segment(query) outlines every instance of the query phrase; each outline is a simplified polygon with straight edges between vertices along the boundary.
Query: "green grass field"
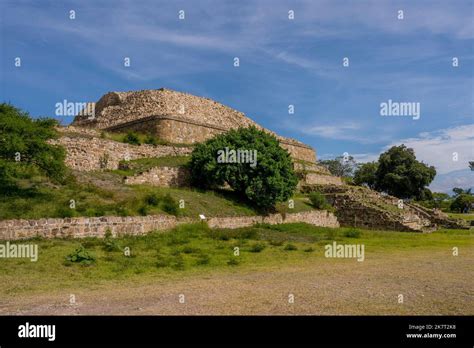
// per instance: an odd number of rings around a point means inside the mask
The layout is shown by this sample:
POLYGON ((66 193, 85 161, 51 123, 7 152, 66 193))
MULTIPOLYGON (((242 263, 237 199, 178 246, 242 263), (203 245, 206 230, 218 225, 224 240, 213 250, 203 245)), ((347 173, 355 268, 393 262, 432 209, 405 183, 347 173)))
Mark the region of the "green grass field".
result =
POLYGON ((298 223, 299 224, 263 225, 233 230, 219 229, 212 230, 201 224, 182 225, 167 233, 154 232, 143 236, 130 236, 113 239, 88 238, 84 239, 33 239, 26 242, 38 244, 39 258, 37 262, 24 259, 4 259, 0 261, 0 272, 2 279, 0 286, 0 295, 7 296, 44 292, 71 288, 91 289, 100 284, 109 284, 116 282, 132 283, 156 279, 176 279, 198 274, 202 275, 218 272, 231 272, 285 266, 295 266, 306 263, 324 262, 324 245, 335 242, 365 244, 365 259, 378 255, 387 255, 408 251, 415 251, 445 250, 448 255, 454 245, 466 252, 474 252, 474 232, 467 230, 442 230, 429 234, 360 230, 349 228, 324 228, 298 223), (81 245, 96 259, 91 265, 69 262, 65 258, 81 245), (123 250, 129 248, 131 256, 125 256, 123 250), (235 247, 239 248, 240 256, 234 256, 235 247))
POLYGON ((462 219, 468 221, 473 221, 474 219, 474 214, 472 213, 464 213, 466 214, 458 213, 448 213, 448 216, 451 218, 458 219, 462 219))

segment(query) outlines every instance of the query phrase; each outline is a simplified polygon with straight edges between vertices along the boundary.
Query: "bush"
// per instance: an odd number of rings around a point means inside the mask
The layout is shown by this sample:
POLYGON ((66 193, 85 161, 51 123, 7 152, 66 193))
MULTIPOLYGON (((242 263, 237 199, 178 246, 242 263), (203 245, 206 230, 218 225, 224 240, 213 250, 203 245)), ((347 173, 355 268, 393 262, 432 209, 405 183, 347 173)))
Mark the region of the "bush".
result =
POLYGON ((158 206, 160 202, 160 197, 155 193, 150 193, 152 194, 148 194, 145 198, 145 203, 148 205, 154 206, 158 206))
POLYGON ((56 216, 61 218, 72 217, 76 216, 77 215, 75 210, 69 207, 69 203, 65 204, 60 206, 56 208, 55 215, 56 216))
POLYGON ((464 213, 468 213, 470 211, 471 207, 474 202, 474 198, 473 194, 461 193, 454 200, 450 206, 451 211, 456 212, 464 213))
POLYGON ((179 208, 177 203, 169 193, 165 195, 162 200, 162 208, 166 213, 177 216, 178 214, 179 208))
POLYGON ((146 205, 141 205, 143 206, 139 207, 138 212, 140 215, 144 216, 148 215, 148 209, 146 205))
POLYGON ((354 230, 350 230, 344 233, 344 236, 350 238, 359 238, 361 234, 361 232, 359 230, 353 229, 354 230))
POLYGON ((140 140, 138 135, 134 132, 129 131, 125 136, 124 135, 123 142, 134 145, 140 145, 140 140))
POLYGON ((284 248, 284 250, 289 251, 293 251, 297 250, 297 247, 295 245, 291 244, 287 244, 284 248))
POLYGON ((241 197, 246 199, 259 209, 270 210, 278 202, 286 201, 292 196, 298 181, 293 169, 293 165, 289 153, 280 146, 278 140, 273 136, 254 127, 234 129, 226 133, 218 135, 204 143, 197 144, 193 151, 189 165, 193 185, 208 189, 219 187, 226 183, 241 197), (238 158, 236 151, 244 151, 248 156, 243 155, 238 158))
POLYGON ((176 256, 175 256, 170 263, 170 265, 173 269, 178 270, 184 270, 185 266, 184 259, 182 255, 180 254, 176 256))
POLYGON ((165 257, 161 255, 158 255, 157 258, 156 267, 159 268, 169 267, 170 265, 170 259, 165 257))
POLYGON ((208 255, 202 254, 203 255, 199 255, 198 259, 196 261, 196 265, 205 265, 210 263, 210 257, 208 255))
POLYGON ((156 137, 150 135, 146 137, 144 141, 145 144, 153 145, 157 145, 158 143, 157 139, 156 138, 156 137))
POLYGON ((312 192, 309 194, 309 198, 313 207, 317 209, 326 209, 330 206, 329 205, 324 195, 319 192, 315 191, 316 192, 312 192))
POLYGON ((257 253, 258 253, 264 250, 266 246, 264 243, 256 243, 250 247, 250 252, 257 253))
POLYGON ((235 266, 239 265, 240 262, 235 258, 230 259, 228 262, 227 260, 227 265, 231 266, 235 266))
POLYGON ((81 245, 80 247, 79 247, 72 253, 66 257, 66 261, 72 263, 78 263, 82 265, 89 265, 93 264, 96 260, 94 256, 81 245))
POLYGON ((107 251, 108 252, 121 251, 121 249, 119 245, 117 243, 115 239, 114 240, 111 232, 110 229, 107 229, 105 235, 105 237, 103 243, 103 250, 107 251))
POLYGON ((198 248, 194 248, 189 246, 187 246, 183 248, 182 252, 185 254, 194 254, 192 253, 196 254, 201 252, 202 251, 198 248))
POLYGON ((59 123, 52 119, 31 119, 28 113, 8 104, 2 103, 0 105, 0 190, 7 193, 17 187, 19 179, 26 178, 30 178, 35 175, 40 174, 45 175, 52 180, 58 183, 65 183, 68 171, 64 163, 66 152, 63 147, 49 144, 48 140, 57 138, 58 134, 54 127, 59 123))

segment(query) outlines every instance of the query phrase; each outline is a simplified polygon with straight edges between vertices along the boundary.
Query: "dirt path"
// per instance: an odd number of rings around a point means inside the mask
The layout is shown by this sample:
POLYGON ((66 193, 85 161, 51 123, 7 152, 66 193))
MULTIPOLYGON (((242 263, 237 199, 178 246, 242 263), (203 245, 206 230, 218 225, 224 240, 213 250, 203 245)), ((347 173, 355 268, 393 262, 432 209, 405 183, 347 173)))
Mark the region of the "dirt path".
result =
POLYGON ((276 269, 245 271, 237 270, 203 276, 195 276, 167 282, 160 281, 138 284, 132 281, 120 284, 110 284, 95 290, 76 289, 76 305, 69 304, 69 292, 2 299, 0 303, 0 314, 16 314, 31 315, 54 314, 60 315, 101 314, 146 315, 151 314, 178 315, 235 314, 239 315, 274 314, 314 314, 318 315, 367 314, 469 314, 474 315, 474 254, 454 257, 447 252, 420 251, 415 252, 391 253, 387 255, 378 254, 364 261, 324 259, 319 262, 276 269), (294 294, 294 303, 289 303, 289 294, 294 294), (402 304, 398 303, 400 293, 404 296, 402 304), (184 294, 184 303, 180 303, 180 294, 184 294))

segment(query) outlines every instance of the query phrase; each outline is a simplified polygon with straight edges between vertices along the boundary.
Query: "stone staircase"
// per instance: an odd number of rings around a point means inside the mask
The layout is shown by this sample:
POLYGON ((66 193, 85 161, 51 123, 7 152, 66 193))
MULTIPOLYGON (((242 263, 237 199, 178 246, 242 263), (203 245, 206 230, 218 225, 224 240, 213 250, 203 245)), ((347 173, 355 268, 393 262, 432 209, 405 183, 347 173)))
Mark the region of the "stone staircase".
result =
POLYGON ((465 228, 464 225, 456 220, 450 219, 446 215, 439 212, 429 210, 414 203, 407 203, 403 202, 399 204, 399 199, 392 196, 382 194, 364 187, 344 185, 308 185, 301 188, 303 192, 319 191, 325 195, 328 201, 336 210, 336 215, 341 225, 374 229, 420 232, 431 232, 442 226, 452 228, 465 228))

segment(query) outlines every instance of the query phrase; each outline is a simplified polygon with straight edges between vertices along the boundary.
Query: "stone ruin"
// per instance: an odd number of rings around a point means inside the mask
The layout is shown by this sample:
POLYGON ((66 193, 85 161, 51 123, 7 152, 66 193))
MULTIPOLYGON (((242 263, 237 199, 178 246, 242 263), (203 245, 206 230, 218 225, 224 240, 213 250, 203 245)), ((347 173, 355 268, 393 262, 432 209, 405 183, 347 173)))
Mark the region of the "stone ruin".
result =
POLYGON ((101 97, 94 105, 94 115, 83 113, 75 117, 72 126, 79 126, 113 132, 124 132, 132 130, 138 132, 152 134, 165 141, 176 144, 192 144, 202 142, 217 134, 236 128, 254 126, 275 135, 283 148, 287 149, 293 158, 314 163, 316 162, 316 153, 311 147, 296 140, 279 136, 257 124, 243 113, 210 99, 162 88, 157 90, 147 90, 128 92, 110 92, 101 97))
MULTIPOLYGON (((294 161, 294 168, 300 178, 299 189, 304 192, 316 190, 323 193, 336 209, 336 215, 342 225, 369 228, 429 232, 440 226, 445 226, 461 228, 461 224, 444 216, 438 216, 427 210, 414 204, 408 204, 402 209, 396 208, 398 199, 394 197, 384 197, 372 190, 344 185, 340 178, 332 175, 326 168, 316 163, 316 153, 311 147, 296 140, 280 136, 260 126, 243 113, 210 99, 166 89, 129 92, 110 92, 101 97, 93 106, 94 114, 90 115, 82 112, 75 118, 71 126, 61 129, 63 136, 54 142, 66 147, 67 152, 66 165, 80 171, 89 171, 107 169, 118 169, 120 161, 154 157, 190 155, 193 144, 202 142, 216 135, 235 128, 253 126, 275 135, 283 148, 287 149, 294 161), (132 145, 105 139, 100 136, 102 131, 123 133, 130 131, 154 135, 170 145, 132 145)), ((125 184, 145 184, 157 186, 187 186, 188 173, 184 167, 155 167, 123 179, 125 184)))
MULTIPOLYGON (((280 136, 258 124, 241 112, 210 99, 162 88, 163 89, 126 92, 110 92, 104 95, 95 103, 88 103, 87 108, 78 114, 70 126, 59 130, 64 134, 57 142, 66 148, 67 152, 66 164, 72 168, 81 171, 90 171, 104 169, 117 169, 120 161, 151 157, 190 155, 192 149, 192 145, 206 140, 216 135, 235 128, 253 126, 275 136, 282 147, 286 149, 294 160, 295 169, 300 177, 300 184, 342 184, 341 179, 330 174, 328 170, 316 163, 316 154, 313 148, 297 140, 280 136), (144 144, 140 146, 126 144, 101 138, 100 134, 104 131, 110 133, 124 133, 131 131, 155 136, 170 145, 153 146, 144 144)), ((156 167, 132 177, 124 179, 126 183, 145 183, 158 186, 186 186, 186 174, 182 169, 156 167)))

